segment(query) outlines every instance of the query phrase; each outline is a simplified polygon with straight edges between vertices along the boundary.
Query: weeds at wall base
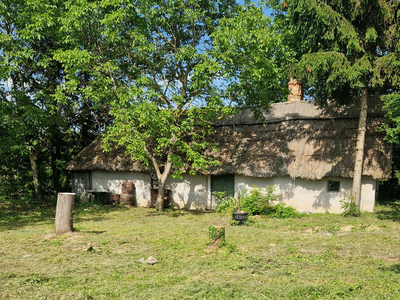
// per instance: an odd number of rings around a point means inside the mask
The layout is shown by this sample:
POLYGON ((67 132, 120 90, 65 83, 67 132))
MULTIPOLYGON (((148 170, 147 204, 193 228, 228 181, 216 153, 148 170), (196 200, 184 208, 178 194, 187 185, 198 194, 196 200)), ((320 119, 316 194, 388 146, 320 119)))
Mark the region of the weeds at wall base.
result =
POLYGON ((343 210, 343 214, 344 216, 359 217, 361 216, 361 212, 359 207, 356 205, 354 197, 350 197, 348 196, 341 200, 340 201, 340 206, 343 210))

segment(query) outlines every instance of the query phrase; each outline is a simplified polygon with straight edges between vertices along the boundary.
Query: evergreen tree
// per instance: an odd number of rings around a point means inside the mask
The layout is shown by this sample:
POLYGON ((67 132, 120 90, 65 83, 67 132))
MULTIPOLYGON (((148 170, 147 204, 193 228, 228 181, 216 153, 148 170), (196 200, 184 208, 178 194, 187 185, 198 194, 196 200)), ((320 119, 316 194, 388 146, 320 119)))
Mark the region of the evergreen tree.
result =
POLYGON ((310 97, 322 102, 332 100, 340 104, 360 102, 360 113, 356 149, 354 160, 353 189, 352 193, 357 205, 360 205, 361 181, 367 113, 367 98, 376 95, 386 94, 389 99, 393 99, 388 105, 398 110, 399 105, 400 63, 400 2, 396 0, 286 0, 281 3, 274 1, 268 1, 276 11, 276 23, 280 25, 288 44, 297 54, 297 64, 292 67, 293 74, 304 81, 306 91, 310 97))

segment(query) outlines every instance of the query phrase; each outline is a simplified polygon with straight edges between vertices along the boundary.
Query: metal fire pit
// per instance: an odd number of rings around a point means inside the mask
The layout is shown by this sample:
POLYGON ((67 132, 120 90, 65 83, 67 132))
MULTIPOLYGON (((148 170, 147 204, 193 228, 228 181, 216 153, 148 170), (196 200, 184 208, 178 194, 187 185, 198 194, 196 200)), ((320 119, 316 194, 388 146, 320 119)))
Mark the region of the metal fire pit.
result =
POLYGON ((232 213, 232 219, 240 224, 244 223, 248 218, 248 212, 242 211, 241 210, 240 193, 239 191, 238 196, 238 211, 232 213))
POLYGON ((248 212, 244 212, 243 211, 239 212, 233 212, 232 215, 232 219, 236 221, 243 222, 247 220, 248 216, 248 212))

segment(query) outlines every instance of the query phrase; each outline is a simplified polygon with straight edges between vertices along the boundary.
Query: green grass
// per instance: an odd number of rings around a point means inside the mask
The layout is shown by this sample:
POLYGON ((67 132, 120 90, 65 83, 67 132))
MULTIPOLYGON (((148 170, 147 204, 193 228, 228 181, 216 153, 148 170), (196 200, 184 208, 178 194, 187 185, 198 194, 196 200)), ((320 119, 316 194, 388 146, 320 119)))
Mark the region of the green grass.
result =
POLYGON ((37 208, 0 203, 0 299, 343 299, 400 299, 400 202, 391 202, 377 207, 377 213, 364 213, 360 219, 331 214, 314 214, 298 219, 269 219, 256 217, 253 226, 229 226, 229 218, 215 213, 182 211, 168 211, 159 213, 152 209, 115 207, 100 207, 87 210, 89 206, 76 206, 74 214, 74 233, 60 236, 53 235, 55 207, 37 208), (218 248, 208 246, 208 225, 226 225, 226 246, 218 248), (159 262, 154 265, 139 264, 136 260, 154 256, 159 262))

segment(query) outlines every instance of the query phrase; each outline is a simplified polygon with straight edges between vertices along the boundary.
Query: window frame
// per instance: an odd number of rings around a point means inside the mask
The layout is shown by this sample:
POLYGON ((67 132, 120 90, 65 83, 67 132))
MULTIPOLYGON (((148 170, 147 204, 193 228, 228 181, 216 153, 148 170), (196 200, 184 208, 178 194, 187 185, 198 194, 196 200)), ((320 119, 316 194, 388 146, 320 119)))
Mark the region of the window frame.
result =
POLYGON ((327 192, 340 192, 340 180, 328 180, 327 183, 327 192), (333 183, 333 187, 332 185, 333 183))

